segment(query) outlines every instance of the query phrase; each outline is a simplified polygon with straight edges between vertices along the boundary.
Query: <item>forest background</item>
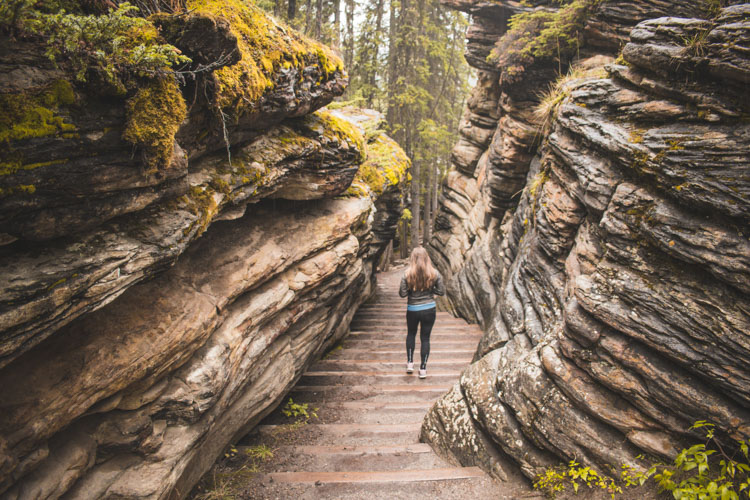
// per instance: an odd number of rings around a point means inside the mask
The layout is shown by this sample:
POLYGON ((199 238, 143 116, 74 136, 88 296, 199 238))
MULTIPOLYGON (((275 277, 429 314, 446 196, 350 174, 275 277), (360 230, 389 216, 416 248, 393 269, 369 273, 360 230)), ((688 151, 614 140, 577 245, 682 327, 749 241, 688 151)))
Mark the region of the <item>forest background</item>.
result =
POLYGON ((349 104, 378 110, 385 115, 387 131, 404 149, 412 161, 411 206, 404 213, 400 226, 399 237, 401 256, 405 257, 410 248, 419 244, 420 232, 425 241, 430 238, 441 182, 450 165, 451 150, 457 139, 458 127, 472 74, 463 57, 468 20, 464 14, 444 8, 437 0, 258 0, 258 5, 278 19, 331 47, 340 54, 349 73, 350 83, 346 93, 333 107, 349 104))

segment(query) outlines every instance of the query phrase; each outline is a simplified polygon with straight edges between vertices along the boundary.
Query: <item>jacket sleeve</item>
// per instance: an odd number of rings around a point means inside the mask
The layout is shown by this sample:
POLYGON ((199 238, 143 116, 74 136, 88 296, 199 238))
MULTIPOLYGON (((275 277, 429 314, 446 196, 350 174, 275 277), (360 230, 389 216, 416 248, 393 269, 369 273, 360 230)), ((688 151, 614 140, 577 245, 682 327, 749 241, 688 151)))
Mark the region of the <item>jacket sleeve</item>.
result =
POLYGON ((445 295, 445 289, 442 276, 438 273, 437 279, 436 279, 435 283, 432 288, 432 292, 434 295, 443 296, 445 295))
POLYGON ((408 293, 408 289, 405 274, 401 279, 399 291, 399 294, 401 298, 407 297, 408 293))

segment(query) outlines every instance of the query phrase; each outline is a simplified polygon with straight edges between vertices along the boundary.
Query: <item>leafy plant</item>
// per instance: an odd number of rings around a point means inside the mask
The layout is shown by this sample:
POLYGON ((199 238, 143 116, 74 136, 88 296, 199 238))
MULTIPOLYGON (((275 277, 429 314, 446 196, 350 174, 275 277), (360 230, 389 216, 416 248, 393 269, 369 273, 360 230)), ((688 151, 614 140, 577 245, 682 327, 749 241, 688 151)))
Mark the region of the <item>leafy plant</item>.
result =
POLYGON ((509 29, 498 42, 487 59, 502 67, 504 76, 512 81, 525 71, 525 68, 537 59, 555 59, 559 62, 575 54, 580 46, 583 28, 586 20, 601 0, 573 0, 554 12, 546 10, 538 10, 516 14, 509 21, 509 29))
POLYGON ((264 444, 252 446, 245 449, 244 452, 247 456, 257 460, 264 461, 273 458, 274 452, 271 448, 264 444))
POLYGON ((288 401, 282 410, 282 412, 286 417, 295 419, 298 422, 306 422, 311 418, 317 418, 317 408, 313 408, 311 409, 307 403, 294 403, 292 398, 290 397, 288 401))
POLYGON ((697 444, 681 451, 676 458, 672 466, 663 469, 653 476, 663 490, 671 492, 674 498, 680 500, 707 499, 738 500, 742 492, 747 499, 750 488, 750 457, 748 457, 748 441, 737 439, 738 449, 730 455, 724 449, 721 444, 715 437, 715 425, 703 420, 696 422, 690 429, 706 429, 706 442, 697 444))
POLYGON ((126 2, 102 16, 69 14, 63 10, 55 14, 37 14, 26 24, 47 38, 47 56, 53 61, 58 62, 64 58, 71 66, 77 80, 85 82, 89 70, 98 70, 114 88, 124 91, 123 75, 148 77, 164 75, 170 67, 191 62, 176 47, 161 42, 157 29, 147 20, 136 16, 138 8, 126 2))
POLYGON ((702 420, 694 423, 690 430, 705 429, 706 443, 699 443, 681 451, 671 465, 655 464, 645 471, 624 463, 619 480, 602 475, 589 467, 583 467, 573 460, 566 467, 550 468, 538 477, 533 486, 554 498, 555 494, 566 489, 566 485, 571 485, 576 494, 581 486, 585 485, 589 488, 599 488, 607 490, 614 500, 616 493, 623 493, 623 489, 643 485, 650 480, 656 481, 662 492, 669 492, 675 500, 738 500, 742 498, 750 498, 750 460, 748 448, 750 444, 745 440, 737 440, 737 449, 730 455, 716 438, 714 424, 702 420))
POLYGON ((571 485, 575 493, 578 493, 581 486, 585 486, 589 489, 602 489, 608 491, 614 499, 616 493, 622 493, 622 487, 612 478, 608 476, 600 474, 595 470, 590 467, 584 467, 574 460, 571 460, 567 467, 547 469, 544 474, 537 478, 533 485, 534 488, 543 491, 553 499, 557 493, 565 490, 567 485, 571 485))

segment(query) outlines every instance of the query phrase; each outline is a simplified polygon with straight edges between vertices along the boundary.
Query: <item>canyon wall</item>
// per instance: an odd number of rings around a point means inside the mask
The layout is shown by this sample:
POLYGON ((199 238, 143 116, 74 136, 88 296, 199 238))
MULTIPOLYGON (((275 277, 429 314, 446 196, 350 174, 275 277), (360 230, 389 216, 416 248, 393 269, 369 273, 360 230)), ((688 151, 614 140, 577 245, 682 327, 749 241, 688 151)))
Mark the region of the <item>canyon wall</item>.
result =
POLYGON ((353 313, 373 291, 374 267, 394 233, 402 209, 408 157, 379 127, 382 118, 375 112, 355 109, 318 110, 343 92, 348 79, 340 61, 328 49, 276 23, 250 4, 194 1, 188 15, 152 17, 167 39, 200 66, 219 62, 178 88, 171 78, 152 80, 125 97, 98 92, 50 63, 39 40, 4 40, 0 45, 0 98, 8 107, 0 121, 4 148, 0 156, 0 452, 0 495, 4 498, 175 498, 184 497, 227 446, 247 432, 280 402, 308 365, 345 335, 353 313))
MULTIPOLYGON (((750 437, 750 124, 750 4, 720 5, 700 2, 620 1, 584 2, 580 45, 569 60, 518 56, 518 32, 505 36, 510 15, 532 9, 512 2, 444 1, 446 5, 472 14, 467 60, 479 70, 478 82, 467 104, 429 250, 447 283, 446 309, 482 325, 485 332, 472 364, 451 391, 431 409, 422 426, 422 438, 464 465, 478 464, 502 480, 509 467, 518 467, 529 478, 571 458, 615 476, 624 462, 640 469, 649 460, 672 460, 680 449, 699 440, 702 435, 688 429, 697 419, 714 422, 724 443, 750 437)), ((526 42, 539 34, 529 29, 526 42)))

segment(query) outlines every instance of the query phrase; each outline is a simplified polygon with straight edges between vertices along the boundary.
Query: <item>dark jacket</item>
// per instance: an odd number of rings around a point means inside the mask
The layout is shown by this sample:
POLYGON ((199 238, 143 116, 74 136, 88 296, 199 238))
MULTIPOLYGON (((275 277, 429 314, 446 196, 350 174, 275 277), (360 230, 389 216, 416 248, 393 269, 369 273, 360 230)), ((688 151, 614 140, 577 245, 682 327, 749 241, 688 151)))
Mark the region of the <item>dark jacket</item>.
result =
POLYGON ((402 297, 408 297, 407 305, 416 305, 425 304, 434 301, 434 295, 443 296, 445 293, 445 289, 442 277, 439 272, 433 285, 429 290, 419 291, 412 291, 408 289, 405 275, 402 277, 400 285, 399 294, 402 297))

